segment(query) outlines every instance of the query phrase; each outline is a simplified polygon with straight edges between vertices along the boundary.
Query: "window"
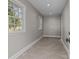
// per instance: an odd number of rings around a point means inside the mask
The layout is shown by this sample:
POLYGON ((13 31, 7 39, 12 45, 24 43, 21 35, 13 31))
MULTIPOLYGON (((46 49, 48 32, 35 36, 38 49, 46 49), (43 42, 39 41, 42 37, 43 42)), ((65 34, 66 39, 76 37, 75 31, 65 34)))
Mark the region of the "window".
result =
POLYGON ((9 21, 8 19, 9 23, 8 24, 9 28, 9 32, 22 31, 23 29, 23 24, 24 19, 24 15, 23 11, 24 13, 23 8, 20 4, 19 5, 17 1, 12 0, 8 0, 8 17, 9 21))

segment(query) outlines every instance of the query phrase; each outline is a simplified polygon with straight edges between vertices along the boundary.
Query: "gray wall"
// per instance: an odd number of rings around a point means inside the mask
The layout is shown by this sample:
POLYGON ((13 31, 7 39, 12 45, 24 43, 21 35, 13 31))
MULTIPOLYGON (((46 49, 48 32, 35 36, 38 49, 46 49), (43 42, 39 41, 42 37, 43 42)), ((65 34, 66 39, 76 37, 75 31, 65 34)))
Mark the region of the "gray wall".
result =
POLYGON ((60 16, 51 16, 49 17, 44 17, 43 24, 44 22, 43 27, 43 35, 56 36, 60 36, 61 32, 60 27, 60 16))
POLYGON ((38 14, 36 10, 35 12, 35 9, 27 2, 23 0, 19 0, 21 1, 22 1, 22 2, 26 7, 26 22, 25 20, 26 26, 26 31, 25 32, 21 32, 9 33, 8 37, 8 41, 9 45, 8 43, 9 47, 8 50, 9 48, 9 57, 10 57, 16 53, 23 48, 29 44, 34 41, 42 35, 42 31, 38 29, 39 25, 39 19, 38 19, 40 15, 39 12, 38 14))
POLYGON ((64 10, 61 16, 61 38, 68 48, 69 48, 69 44, 66 42, 66 38, 69 37, 68 32, 70 32, 70 14, 68 13, 70 13, 69 9, 70 11, 69 6, 69 2, 68 2, 64 9, 64 10))

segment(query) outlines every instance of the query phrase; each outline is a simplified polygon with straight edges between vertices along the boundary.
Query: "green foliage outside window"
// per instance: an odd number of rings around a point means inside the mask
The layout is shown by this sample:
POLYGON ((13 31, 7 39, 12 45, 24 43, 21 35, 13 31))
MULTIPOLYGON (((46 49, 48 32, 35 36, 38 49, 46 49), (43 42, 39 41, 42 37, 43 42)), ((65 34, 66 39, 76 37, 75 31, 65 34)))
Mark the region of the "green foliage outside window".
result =
POLYGON ((19 11, 19 7, 17 7, 18 11, 17 9, 18 15, 18 16, 16 16, 16 12, 14 11, 17 11, 13 9, 16 7, 13 7, 14 3, 13 4, 13 0, 8 0, 8 13, 9 25, 9 31, 18 31, 22 29, 22 18, 19 17, 19 13, 21 13, 19 11))

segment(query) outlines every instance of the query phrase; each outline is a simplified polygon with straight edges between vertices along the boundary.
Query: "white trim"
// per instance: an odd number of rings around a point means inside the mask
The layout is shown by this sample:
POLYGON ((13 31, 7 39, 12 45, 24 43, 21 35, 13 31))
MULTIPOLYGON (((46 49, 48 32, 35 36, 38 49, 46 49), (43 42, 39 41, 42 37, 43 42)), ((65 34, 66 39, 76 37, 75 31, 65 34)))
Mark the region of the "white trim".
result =
POLYGON ((26 51, 29 49, 35 44, 42 38, 42 36, 36 40, 25 47, 15 54, 8 59, 16 59, 26 51))
POLYGON ((63 44, 64 47, 68 55, 68 59, 70 55, 70 54, 69 50, 65 44, 62 39, 60 39, 62 44, 63 44))
POLYGON ((57 36, 49 35, 43 35, 43 37, 52 37, 61 38, 61 36, 57 36))

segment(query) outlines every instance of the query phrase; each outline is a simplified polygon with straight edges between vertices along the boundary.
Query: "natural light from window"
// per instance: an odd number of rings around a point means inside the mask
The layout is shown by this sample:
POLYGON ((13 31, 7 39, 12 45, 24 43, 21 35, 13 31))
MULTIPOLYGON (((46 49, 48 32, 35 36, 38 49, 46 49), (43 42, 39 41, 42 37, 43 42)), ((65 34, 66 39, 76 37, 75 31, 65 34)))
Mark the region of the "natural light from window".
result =
POLYGON ((21 31, 23 28, 23 9, 22 11, 23 8, 17 4, 17 1, 16 3, 12 0, 8 0, 8 20, 9 18, 8 23, 9 21, 8 26, 9 24, 9 30, 8 28, 9 32, 21 31))

